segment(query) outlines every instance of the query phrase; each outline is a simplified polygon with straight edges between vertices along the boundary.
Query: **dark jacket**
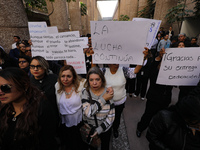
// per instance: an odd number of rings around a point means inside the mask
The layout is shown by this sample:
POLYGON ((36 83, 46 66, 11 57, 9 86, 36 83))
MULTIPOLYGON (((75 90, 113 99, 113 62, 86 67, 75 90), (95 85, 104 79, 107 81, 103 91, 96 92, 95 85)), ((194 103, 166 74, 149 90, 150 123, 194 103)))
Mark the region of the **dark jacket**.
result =
MULTIPOLYGON (((19 141, 14 140, 15 129, 16 127, 17 122, 20 118, 22 116, 21 114, 16 117, 17 118, 16 121, 12 121, 13 116, 8 117, 8 128, 3 137, 3 139, 2 144, 0 141, 0 150, 47 150, 57 150, 58 148, 57 143, 55 138, 56 134, 56 118, 55 114, 54 114, 51 106, 48 101, 44 100, 41 100, 40 103, 38 111, 38 124, 39 128, 38 139, 38 143, 33 143, 33 137, 28 137, 19 141)), ((5 111, 7 107, 6 105, 0 112, 0 120, 4 115, 5 117, 5 111)))
POLYGON ((158 113, 152 120, 151 124, 149 126, 146 137, 150 143, 149 146, 150 150, 199 150, 200 148, 200 132, 197 131, 195 137, 192 133, 192 132, 187 126, 184 120, 179 115, 176 111, 175 108, 171 108, 171 110, 163 110, 158 113))
POLYGON ((171 102, 171 96, 172 86, 171 86, 156 84, 156 81, 158 76, 160 61, 157 61, 153 60, 149 69, 150 81, 150 86, 149 88, 146 96, 149 101, 162 105, 167 107, 171 102))
POLYGON ((9 56, 14 59, 18 61, 19 56, 20 54, 20 50, 16 48, 15 49, 11 49, 9 53, 9 56))
POLYGON ((37 88, 43 92, 47 99, 51 104, 54 109, 54 111, 57 117, 57 122, 59 122, 59 114, 57 104, 55 92, 55 85, 57 81, 57 75, 53 74, 48 74, 50 75, 45 75, 43 79, 39 80, 36 80, 33 75, 32 77, 31 75, 30 79, 31 83, 37 87, 37 88))

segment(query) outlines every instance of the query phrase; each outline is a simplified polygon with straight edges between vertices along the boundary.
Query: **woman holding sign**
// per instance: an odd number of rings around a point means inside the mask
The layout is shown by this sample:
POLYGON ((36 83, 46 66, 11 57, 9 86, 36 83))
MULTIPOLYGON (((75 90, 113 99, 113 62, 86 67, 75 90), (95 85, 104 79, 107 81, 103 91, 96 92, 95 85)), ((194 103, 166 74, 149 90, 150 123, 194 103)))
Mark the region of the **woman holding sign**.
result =
MULTIPOLYGON (((125 87, 126 83, 126 78, 134 78, 136 77, 136 73, 138 73, 142 67, 143 66, 137 65, 135 68, 119 67, 119 64, 109 64, 108 67, 110 68, 103 68, 102 70, 104 74, 106 81, 107 87, 112 87, 114 91, 114 95, 113 99, 115 107, 115 119, 113 125, 113 134, 116 139, 119 135, 118 130, 120 124, 120 120, 122 112, 125 106, 125 102, 127 98, 126 95, 126 91, 125 87)), ((146 50, 143 52, 144 54, 149 51, 147 50, 149 49, 145 48, 146 50)))
POLYGON ((162 58, 165 52, 165 50, 166 49, 162 48, 159 53, 159 54, 152 63, 150 67, 150 86, 149 88, 146 96, 147 100, 144 114, 143 115, 141 118, 140 122, 138 123, 136 133, 137 137, 140 137, 142 133, 148 126, 153 116, 159 111, 165 108, 170 104, 171 100, 171 91, 173 87, 171 86, 162 85, 156 84, 156 82, 157 78, 161 63, 162 58))

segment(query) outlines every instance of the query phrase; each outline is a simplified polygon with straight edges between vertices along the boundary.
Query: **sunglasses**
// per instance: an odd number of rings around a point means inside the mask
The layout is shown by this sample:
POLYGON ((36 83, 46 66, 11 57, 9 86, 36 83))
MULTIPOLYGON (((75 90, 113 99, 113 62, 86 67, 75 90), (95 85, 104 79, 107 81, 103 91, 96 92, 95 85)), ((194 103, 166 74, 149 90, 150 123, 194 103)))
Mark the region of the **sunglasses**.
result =
POLYGON ((30 65, 30 69, 35 69, 35 68, 40 70, 41 68, 42 70, 42 66, 40 65, 34 66, 36 65, 30 65))
POLYGON ((0 88, 2 92, 6 93, 10 93, 11 92, 11 88, 12 86, 8 84, 4 84, 6 85, 1 85, 0 88))
POLYGON ((30 52, 32 51, 30 50, 25 50, 25 53, 30 52))
POLYGON ((26 61, 20 61, 17 63, 23 63, 21 64, 28 62, 26 61))

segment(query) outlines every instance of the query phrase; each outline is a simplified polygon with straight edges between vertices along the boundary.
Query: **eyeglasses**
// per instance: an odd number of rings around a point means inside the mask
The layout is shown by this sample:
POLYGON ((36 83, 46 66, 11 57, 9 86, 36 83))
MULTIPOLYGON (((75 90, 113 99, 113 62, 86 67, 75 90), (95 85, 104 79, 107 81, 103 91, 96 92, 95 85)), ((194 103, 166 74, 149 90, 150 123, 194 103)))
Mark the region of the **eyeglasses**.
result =
POLYGON ((6 85, 1 85, 0 88, 2 92, 6 93, 10 93, 11 92, 11 88, 12 86, 8 84, 4 84, 6 85))
POLYGON ((25 46, 21 46, 20 48, 25 48, 25 46))
POLYGON ((32 51, 30 50, 25 50, 25 53, 30 52, 32 51))
POLYGON ((23 63, 21 64, 28 62, 26 61, 18 61, 18 63, 23 63))
POLYGON ((34 66, 36 65, 30 65, 30 69, 35 69, 36 68, 38 70, 42 69, 42 66, 40 65, 34 66))

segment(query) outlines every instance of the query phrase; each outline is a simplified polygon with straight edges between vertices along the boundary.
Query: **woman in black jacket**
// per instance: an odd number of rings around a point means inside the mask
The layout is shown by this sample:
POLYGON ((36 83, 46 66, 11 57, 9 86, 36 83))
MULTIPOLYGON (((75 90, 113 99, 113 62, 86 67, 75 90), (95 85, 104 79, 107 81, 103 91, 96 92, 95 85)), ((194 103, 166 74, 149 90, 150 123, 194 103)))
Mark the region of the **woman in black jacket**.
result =
POLYGON ((190 95, 186 97, 185 97, 174 106, 171 107, 167 110, 163 110, 161 111, 153 118, 146 135, 147 138, 150 143, 149 146, 150 150, 199 150, 200 148, 200 99, 199 95, 195 94, 197 95, 190 95))
POLYGON ((22 70, 18 68, 8 68, 0 71, 0 149, 3 150, 56 150, 55 133, 56 130, 55 115, 52 111, 52 108, 45 99, 42 93, 30 84, 29 76, 22 70))

